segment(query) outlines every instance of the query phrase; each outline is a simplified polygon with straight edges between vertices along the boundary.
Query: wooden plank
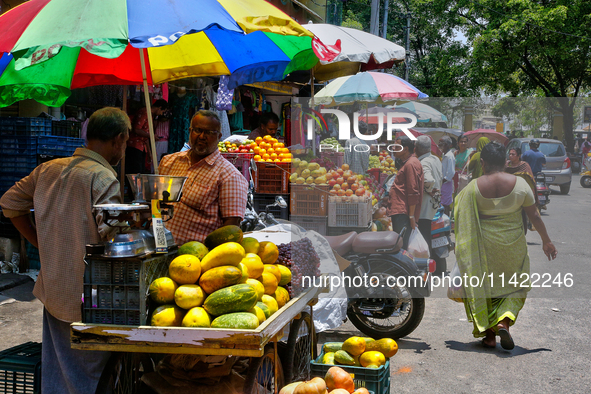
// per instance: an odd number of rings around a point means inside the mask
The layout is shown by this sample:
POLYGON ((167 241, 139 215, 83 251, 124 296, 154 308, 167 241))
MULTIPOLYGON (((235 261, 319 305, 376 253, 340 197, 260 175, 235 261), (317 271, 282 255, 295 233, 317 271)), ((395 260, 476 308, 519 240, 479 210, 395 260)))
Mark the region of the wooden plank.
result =
POLYGON ((124 352, 168 353, 195 354, 228 355, 239 355, 257 357, 262 356, 264 347, 312 301, 317 298, 319 293, 324 292, 325 288, 311 288, 299 296, 291 300, 287 304, 255 330, 245 330, 177 327, 130 326, 71 323, 71 348, 86 350, 104 350, 124 352))

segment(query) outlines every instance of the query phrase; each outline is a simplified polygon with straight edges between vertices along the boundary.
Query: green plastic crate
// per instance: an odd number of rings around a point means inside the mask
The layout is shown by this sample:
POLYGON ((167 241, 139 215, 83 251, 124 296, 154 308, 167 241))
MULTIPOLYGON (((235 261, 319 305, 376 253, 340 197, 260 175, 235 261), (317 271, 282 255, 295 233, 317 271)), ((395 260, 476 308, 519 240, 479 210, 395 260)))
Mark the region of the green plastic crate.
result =
POLYGON ((42 343, 28 342, 0 352, 0 393, 13 394, 39 394, 41 391, 41 359, 42 343))

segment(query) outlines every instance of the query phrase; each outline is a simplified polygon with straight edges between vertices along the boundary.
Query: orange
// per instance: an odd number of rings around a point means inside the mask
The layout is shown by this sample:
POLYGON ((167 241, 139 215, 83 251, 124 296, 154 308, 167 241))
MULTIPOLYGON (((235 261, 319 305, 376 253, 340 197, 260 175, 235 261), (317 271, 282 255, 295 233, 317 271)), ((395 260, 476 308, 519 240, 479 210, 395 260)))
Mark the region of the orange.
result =
POLYGON ((255 161, 260 161, 262 159, 260 155, 255 155, 254 158, 255 161))
POLYGON ((262 137, 257 137, 255 140, 255 142, 261 144, 259 143, 264 140, 263 139, 262 137))
POLYGON ((279 143, 273 143, 273 148, 275 149, 280 148, 279 143))
POLYGON ((284 154, 285 153, 279 153, 277 156, 278 159, 283 159, 285 157, 284 154))
POLYGON ((274 160, 278 158, 278 155, 275 153, 271 153, 270 156, 270 158, 274 160))
POLYGON ((290 162, 293 160, 290 158, 286 158, 282 159, 282 162, 290 162))
POLYGON ((273 162, 281 162, 281 159, 276 158, 271 160, 273 160, 273 162))
POLYGON ((253 149, 254 150, 258 145, 254 142, 250 144, 250 149, 253 149))
POLYGON ((262 159, 265 160, 266 160, 270 159, 270 155, 265 153, 265 154, 262 155, 262 159))
POLYGON ((266 150, 261 148, 259 151, 259 155, 263 156, 264 155, 267 153, 266 150))
POLYGON ((278 140, 274 138, 271 138, 271 143, 278 143, 278 140))
POLYGON ((263 137, 263 140, 267 142, 271 141, 272 139, 273 138, 269 135, 267 135, 263 137))
POLYGON ((255 154, 259 154, 260 150, 261 149, 257 146, 256 145, 253 149, 253 151, 255 154))
POLYGON ((266 159, 268 160, 264 160, 267 162, 273 162, 273 159, 266 159))
POLYGON ((272 148, 268 148, 270 149, 267 149, 267 153, 270 154, 276 153, 274 152, 276 151, 272 148))
POLYGON ((279 147, 280 148, 284 148, 285 146, 285 144, 280 142, 278 143, 279 147))

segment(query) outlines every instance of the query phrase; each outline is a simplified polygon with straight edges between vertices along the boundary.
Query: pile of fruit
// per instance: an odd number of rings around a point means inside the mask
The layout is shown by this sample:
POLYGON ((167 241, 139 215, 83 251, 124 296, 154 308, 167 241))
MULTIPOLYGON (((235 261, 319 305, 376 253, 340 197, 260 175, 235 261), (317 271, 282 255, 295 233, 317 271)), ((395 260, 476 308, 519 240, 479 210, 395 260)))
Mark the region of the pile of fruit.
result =
MULTIPOLYGON (((380 168, 381 172, 387 173, 389 175, 397 173, 397 170, 395 166, 394 159, 385 151, 380 151, 379 155, 379 159, 380 163, 378 167, 373 167, 376 168, 380 168)), ((371 161, 371 157, 370 155, 370 159, 371 161)))
POLYGON ((309 238, 303 238, 302 239, 285 244, 278 245, 279 255, 277 263, 285 265, 290 269, 292 274, 291 281, 286 287, 291 297, 299 295, 304 289, 309 287, 307 282, 303 283, 302 278, 305 276, 311 278, 316 277, 320 275, 320 259, 314 248, 309 238))
POLYGON ((254 161, 276 162, 292 162, 292 155, 287 147, 285 147, 285 144, 280 142, 276 139, 268 135, 264 137, 258 137, 249 145, 255 155, 254 157, 254 161))
POLYGON ((365 188, 368 189, 372 194, 372 205, 376 205, 381 198, 382 198, 385 193, 385 189, 380 185, 379 181, 372 177, 373 176, 368 176, 364 178, 365 183, 366 181, 365 188))
MULTIPOLYGON (((342 146, 339 141, 339 140, 333 137, 331 137, 325 139, 321 141, 320 142, 321 145, 330 145, 334 148, 334 152, 343 152, 342 146)), ((327 148, 326 151, 330 151, 327 148)), ((323 150, 324 152, 324 147, 323 150)))
POLYGON ((353 378, 350 374, 340 367, 331 367, 327 372, 324 378, 317 377, 313 378, 309 381, 303 382, 294 382, 283 387, 279 393, 280 394, 307 394, 311 393, 326 394, 369 394, 369 391, 363 387, 356 389, 353 378))
POLYGON ((241 142, 237 141, 229 141, 221 142, 223 141, 218 142, 218 150, 223 153, 254 153, 253 146, 254 141, 248 139, 241 142))
POLYGON ((339 202, 362 202, 369 198, 371 199, 372 195, 368 188, 368 182, 365 178, 365 176, 356 174, 351 171, 348 164, 343 164, 338 170, 332 170, 326 174, 330 188, 329 194, 333 197, 341 197, 336 200, 339 202))
POLYGON ((368 169, 379 168, 381 163, 379 158, 375 155, 370 155, 369 158, 369 165, 368 169))
POLYGON ((156 326, 209 327, 216 328, 254 329, 289 301, 290 295, 284 286, 291 282, 291 270, 285 266, 276 264, 279 254, 277 246, 271 242, 261 242, 249 237, 244 238, 241 229, 236 226, 225 226, 209 234, 203 244, 195 241, 186 243, 179 248, 179 255, 170 264, 167 277, 158 278, 150 284, 149 293, 150 299, 160 305, 152 312, 151 325, 156 326))
POLYGON ((374 213, 373 218, 372 227, 372 231, 393 231, 391 217, 387 216, 387 210, 385 207, 381 207, 374 213))
POLYGON ((385 338, 377 340, 366 337, 358 337, 354 336, 349 338, 344 342, 333 342, 325 343, 323 347, 323 356, 321 360, 322 364, 335 365, 336 364, 369 368, 379 368, 386 364, 386 360, 395 355, 398 350, 398 345, 392 338, 385 338))
POLYGON ((328 184, 327 174, 328 172, 326 168, 317 163, 309 163, 296 157, 293 161, 292 169, 292 173, 290 176, 290 182, 298 184, 309 184, 324 185, 328 184))

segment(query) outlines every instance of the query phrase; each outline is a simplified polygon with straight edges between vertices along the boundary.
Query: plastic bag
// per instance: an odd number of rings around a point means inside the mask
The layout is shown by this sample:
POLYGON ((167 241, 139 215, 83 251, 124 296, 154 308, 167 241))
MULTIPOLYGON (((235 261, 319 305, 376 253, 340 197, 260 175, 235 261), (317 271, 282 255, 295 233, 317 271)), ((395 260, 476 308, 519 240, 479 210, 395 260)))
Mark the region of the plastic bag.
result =
POLYGON ((465 291, 463 285, 461 281, 461 274, 457 262, 456 263, 450 274, 450 285, 447 290, 447 294, 448 298, 454 301, 459 302, 463 302, 463 298, 466 298, 465 291), (458 277, 460 279, 454 279, 458 277))
POLYGON ((408 250, 415 258, 428 258, 430 257, 428 244, 427 243, 420 232, 417 228, 413 229, 410 235, 409 241, 408 250))

